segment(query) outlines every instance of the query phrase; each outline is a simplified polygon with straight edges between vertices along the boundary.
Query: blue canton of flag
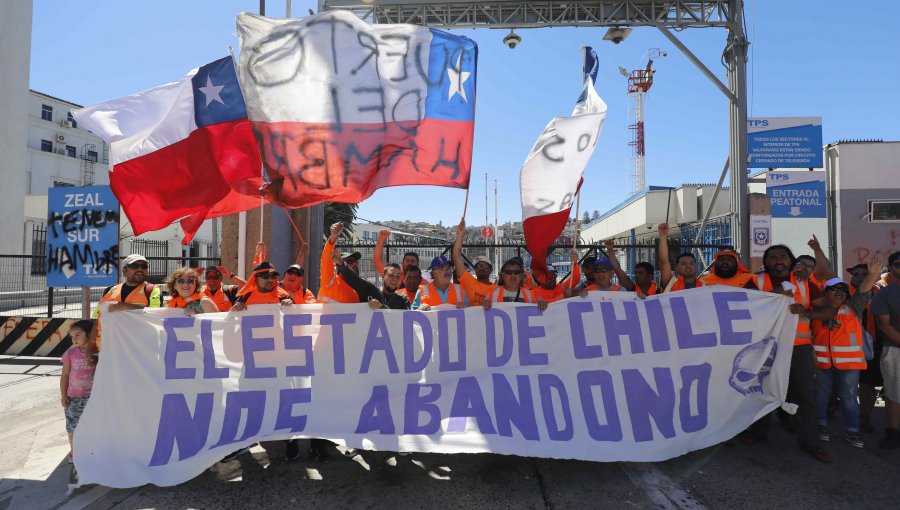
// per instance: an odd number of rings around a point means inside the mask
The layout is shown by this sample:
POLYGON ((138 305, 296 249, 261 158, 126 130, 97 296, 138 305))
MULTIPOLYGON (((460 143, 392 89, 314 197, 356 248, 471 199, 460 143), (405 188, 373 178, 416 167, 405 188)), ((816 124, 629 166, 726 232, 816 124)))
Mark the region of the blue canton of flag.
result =
POLYGON ((200 67, 197 73, 192 78, 192 83, 194 98, 195 121, 198 128, 214 124, 247 118, 246 108, 241 90, 238 82, 232 57, 229 56, 200 67))
POLYGON ((428 58, 428 93, 426 97, 424 117, 428 118, 474 122, 476 88, 477 45, 469 38, 452 35, 442 31, 431 30, 432 38, 428 58))

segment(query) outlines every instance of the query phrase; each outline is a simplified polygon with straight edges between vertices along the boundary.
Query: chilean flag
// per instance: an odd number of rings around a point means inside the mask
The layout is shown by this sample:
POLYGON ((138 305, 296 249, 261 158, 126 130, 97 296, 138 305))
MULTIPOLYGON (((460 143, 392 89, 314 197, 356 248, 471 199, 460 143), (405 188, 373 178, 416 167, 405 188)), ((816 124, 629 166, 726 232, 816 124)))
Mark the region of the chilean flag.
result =
POLYGON ((521 170, 520 180, 523 215, 523 227, 526 245, 532 256, 531 268, 538 280, 542 281, 548 277, 546 262, 547 251, 564 229, 582 181, 583 172, 593 153, 600 135, 607 108, 605 103, 596 92, 594 85, 598 68, 596 51, 588 47, 585 52, 583 88, 572 115, 568 117, 556 117, 548 123, 530 152, 521 170))
POLYGON ((237 26, 241 42, 240 79, 268 178, 268 200, 285 207, 303 207, 326 201, 356 203, 370 196, 378 188, 403 185, 428 185, 467 188, 471 167, 475 107, 477 46, 468 38, 413 25, 371 25, 346 11, 329 11, 301 19, 272 19, 246 13, 238 15, 237 26))
POLYGON ((259 205, 260 159, 231 57, 226 57, 191 71, 181 79, 140 93, 75 111, 73 115, 78 122, 110 143, 110 185, 132 225, 135 235, 163 228, 180 218, 185 232, 184 243, 188 243, 204 219, 247 210, 259 205))

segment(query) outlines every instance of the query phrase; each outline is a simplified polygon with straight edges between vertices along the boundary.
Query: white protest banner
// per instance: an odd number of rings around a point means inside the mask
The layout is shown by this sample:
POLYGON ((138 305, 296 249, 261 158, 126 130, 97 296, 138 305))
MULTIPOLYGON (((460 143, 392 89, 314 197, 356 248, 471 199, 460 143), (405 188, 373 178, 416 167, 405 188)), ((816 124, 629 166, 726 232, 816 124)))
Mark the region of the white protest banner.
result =
POLYGON ((259 441, 304 437, 330 438, 356 448, 421 452, 481 452, 600 461, 659 461, 727 440, 784 402, 797 318, 788 312, 789 299, 776 294, 715 286, 638 300, 623 293, 596 293, 551 304, 543 314, 532 304, 500 304, 485 312, 481 307, 432 311, 373 311, 365 305, 256 306, 231 318, 222 313, 186 317, 181 310, 152 309, 102 314, 104 341, 92 396, 75 434, 75 463, 82 483, 97 483, 111 487, 132 487, 150 483, 166 487, 189 480, 232 451, 259 441))

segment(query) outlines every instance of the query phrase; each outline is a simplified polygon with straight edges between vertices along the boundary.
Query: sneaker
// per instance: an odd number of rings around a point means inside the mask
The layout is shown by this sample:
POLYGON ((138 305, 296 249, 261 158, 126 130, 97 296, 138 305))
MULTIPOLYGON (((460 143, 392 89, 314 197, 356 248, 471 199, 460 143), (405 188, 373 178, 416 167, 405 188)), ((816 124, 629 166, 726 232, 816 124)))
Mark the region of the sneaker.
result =
POLYGON ((299 441, 296 439, 286 440, 285 457, 287 461, 292 461, 296 460, 300 457, 300 453, 299 441))
POLYGON ((864 448, 864 442, 861 436, 858 432, 847 432, 845 436, 845 440, 852 446, 858 448, 864 448))
POLYGON ((231 453, 220 460, 221 463, 229 462, 236 459, 239 456, 244 453, 249 452, 251 446, 247 446, 231 453))
POLYGON ((830 442, 830 431, 828 426, 819 425, 817 431, 817 436, 820 441, 825 442, 830 442))
POLYGON ((883 449, 893 450, 900 447, 900 430, 889 427, 885 429, 885 436, 878 444, 879 447, 883 449))

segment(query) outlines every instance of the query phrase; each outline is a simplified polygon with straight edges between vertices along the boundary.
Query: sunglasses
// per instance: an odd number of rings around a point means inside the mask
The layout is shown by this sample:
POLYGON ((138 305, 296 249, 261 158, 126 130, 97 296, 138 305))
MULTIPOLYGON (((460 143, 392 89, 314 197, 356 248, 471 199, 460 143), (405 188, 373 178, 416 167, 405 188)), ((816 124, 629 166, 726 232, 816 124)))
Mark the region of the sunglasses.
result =
POLYGON ((849 294, 849 288, 844 286, 834 286, 823 289, 827 292, 841 292, 847 294, 849 294))
POLYGON ((258 280, 259 279, 266 279, 266 280, 270 279, 277 278, 278 274, 279 273, 272 272, 268 272, 270 273, 261 273, 257 275, 258 280))
POLYGON ((304 272, 296 270, 290 270, 285 272, 286 275, 303 276, 304 274, 304 272))
POLYGON ((130 269, 148 269, 149 265, 145 262, 140 262, 136 263, 128 264, 126 267, 130 269))
POLYGON ((211 274, 206 276, 206 280, 220 280, 221 278, 220 276, 213 274, 211 274))
POLYGON ((518 276, 522 274, 524 272, 520 270, 505 270, 504 269, 503 274, 508 275, 513 275, 518 276))
POLYGON ((178 278, 176 281, 178 285, 193 284, 197 282, 198 281, 194 278, 178 278))
POLYGON ((491 268, 491 265, 486 263, 476 263, 474 266, 474 268, 481 269, 487 269, 491 268))
POLYGON ((611 269, 609 268, 595 268, 594 271, 596 273, 606 273, 611 271, 611 269))

